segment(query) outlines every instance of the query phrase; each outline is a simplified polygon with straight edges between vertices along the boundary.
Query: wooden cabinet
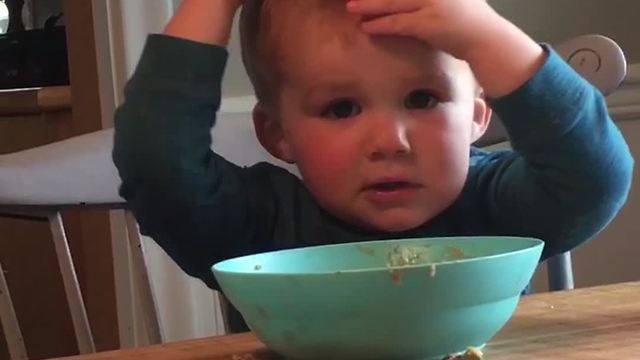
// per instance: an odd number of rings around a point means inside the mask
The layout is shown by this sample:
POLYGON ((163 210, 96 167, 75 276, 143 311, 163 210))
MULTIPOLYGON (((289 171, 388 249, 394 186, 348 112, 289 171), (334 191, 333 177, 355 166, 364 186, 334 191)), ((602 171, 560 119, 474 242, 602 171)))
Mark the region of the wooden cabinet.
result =
MULTIPOLYGON (((57 141, 77 135, 100 130, 102 125, 98 75, 98 61, 96 51, 92 2, 85 0, 64 0, 71 82, 70 86, 23 91, 0 91, 0 153, 9 153, 57 141)), ((77 347, 48 225, 44 218, 0 215, 0 256, 12 294, 30 359, 38 359, 77 354, 77 347)), ((98 350, 117 349, 119 344, 109 217, 105 211, 75 211, 63 214, 71 249, 98 350)), ((0 359, 8 359, 8 354, 0 328, 0 359)))

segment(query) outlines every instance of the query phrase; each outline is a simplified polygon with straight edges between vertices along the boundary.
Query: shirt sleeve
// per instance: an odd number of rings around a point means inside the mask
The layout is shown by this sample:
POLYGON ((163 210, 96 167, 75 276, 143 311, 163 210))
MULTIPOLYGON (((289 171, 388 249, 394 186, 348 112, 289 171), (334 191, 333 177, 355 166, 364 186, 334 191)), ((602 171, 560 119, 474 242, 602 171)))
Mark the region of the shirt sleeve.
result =
POLYGON ((544 46, 549 56, 542 68, 523 86, 505 97, 492 101, 491 106, 504 123, 510 138, 513 150, 491 154, 485 159, 486 163, 478 175, 480 189, 494 228, 504 234, 537 237, 545 241, 544 258, 570 250, 597 234, 613 219, 625 202, 630 189, 633 166, 631 153, 621 133, 609 116, 605 100, 601 93, 572 69, 552 48, 544 46))
POLYGON ((117 110, 115 117, 115 136, 113 158, 122 180, 120 191, 137 218, 142 233, 153 238, 187 274, 202 279, 210 288, 218 287, 209 268, 217 261, 249 252, 256 228, 250 187, 248 170, 234 165, 211 151, 211 129, 214 124, 221 97, 221 82, 227 59, 226 49, 162 35, 150 35, 137 68, 125 89, 125 101, 117 110))

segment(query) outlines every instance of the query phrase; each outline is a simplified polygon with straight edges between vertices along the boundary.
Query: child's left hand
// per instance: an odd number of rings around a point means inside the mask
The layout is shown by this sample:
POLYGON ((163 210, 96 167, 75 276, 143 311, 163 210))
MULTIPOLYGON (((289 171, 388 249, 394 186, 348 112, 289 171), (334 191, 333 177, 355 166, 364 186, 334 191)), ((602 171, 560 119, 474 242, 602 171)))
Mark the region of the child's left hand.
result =
POLYGON ((503 19, 483 0, 351 0, 347 2, 348 12, 365 16, 362 26, 365 31, 371 34, 380 34, 410 36, 420 39, 441 50, 451 54, 463 60, 467 60, 468 54, 475 48, 482 47, 484 42, 491 33, 491 26, 503 19))
POLYGON ((348 0, 345 6, 350 13, 363 16, 363 29, 369 34, 410 36, 421 40, 442 51, 468 62, 486 95, 495 98, 512 92, 532 77, 545 61, 546 55, 542 48, 525 33, 499 14, 484 0, 348 0))

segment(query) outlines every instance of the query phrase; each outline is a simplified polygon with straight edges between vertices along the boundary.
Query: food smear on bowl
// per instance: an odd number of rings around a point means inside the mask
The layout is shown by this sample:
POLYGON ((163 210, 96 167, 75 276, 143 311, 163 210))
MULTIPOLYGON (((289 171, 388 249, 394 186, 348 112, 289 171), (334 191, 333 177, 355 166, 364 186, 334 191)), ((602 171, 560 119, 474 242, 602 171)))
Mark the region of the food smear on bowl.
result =
POLYGON ((431 264, 429 267, 429 275, 432 279, 433 278, 436 276, 437 269, 436 264, 431 264))
POLYGON ((427 249, 426 247, 406 246, 402 246, 398 245, 393 248, 388 254, 388 258, 387 267, 392 268, 403 267, 420 264, 421 261, 426 253, 427 249))
POLYGON ((448 247, 447 251, 452 259, 455 260, 461 260, 466 258, 467 257, 465 253, 462 249, 455 247, 448 247))
POLYGON ((403 270, 401 269, 390 269, 390 274, 392 282, 394 285, 398 286, 402 285, 403 270))
POLYGON ((483 353, 478 349, 471 347, 463 354, 459 355, 448 355, 443 358, 443 360, 483 360, 483 353))
POLYGON ((394 285, 399 286, 402 284, 402 278, 404 273, 404 269, 408 266, 417 265, 421 263, 426 255, 427 249, 426 247, 408 246, 397 245, 388 253, 387 260, 387 267, 394 285))
POLYGON ((362 245, 358 245, 357 248, 359 251, 369 256, 375 256, 375 250, 366 246, 362 245))

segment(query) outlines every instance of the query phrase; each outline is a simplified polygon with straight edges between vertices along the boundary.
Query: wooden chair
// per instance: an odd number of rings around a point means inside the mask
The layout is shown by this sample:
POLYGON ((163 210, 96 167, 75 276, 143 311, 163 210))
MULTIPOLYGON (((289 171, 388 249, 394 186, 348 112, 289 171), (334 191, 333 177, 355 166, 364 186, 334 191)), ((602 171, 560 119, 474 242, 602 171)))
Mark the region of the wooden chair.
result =
MULTIPOLYGON (((124 209, 126 213, 126 223, 129 247, 133 256, 133 268, 137 284, 137 298, 140 303, 147 332, 152 343, 160 343, 164 340, 156 303, 145 260, 145 251, 134 216, 127 210, 124 200, 118 195, 119 177, 111 159, 113 129, 101 131, 18 153, 0 156, 0 214, 25 214, 47 218, 51 225, 57 255, 76 334, 81 353, 95 352, 95 346, 60 214, 64 210, 71 207, 113 209, 124 209)), ((606 94, 614 91, 626 76, 626 64, 622 51, 612 40, 599 36, 588 36, 575 39, 557 48, 580 73, 595 84, 606 94), (591 67, 593 58, 597 63, 595 67, 591 67)), ((259 145, 245 111, 236 113, 230 112, 220 114, 216 128, 212 134, 214 149, 229 160, 240 165, 247 165, 262 161, 270 161, 296 171, 272 157, 259 145)), ((0 317, 13 359, 26 359, 26 353, 5 279, 0 268, 0 317)), ((570 253, 551 258, 548 263, 550 290, 573 289, 573 277, 570 253)), ((499 121, 495 121, 491 129, 477 145, 488 146, 509 141, 499 121)), ((222 310, 227 319, 234 319, 225 323, 226 331, 244 330, 241 317, 222 297, 222 310)))

